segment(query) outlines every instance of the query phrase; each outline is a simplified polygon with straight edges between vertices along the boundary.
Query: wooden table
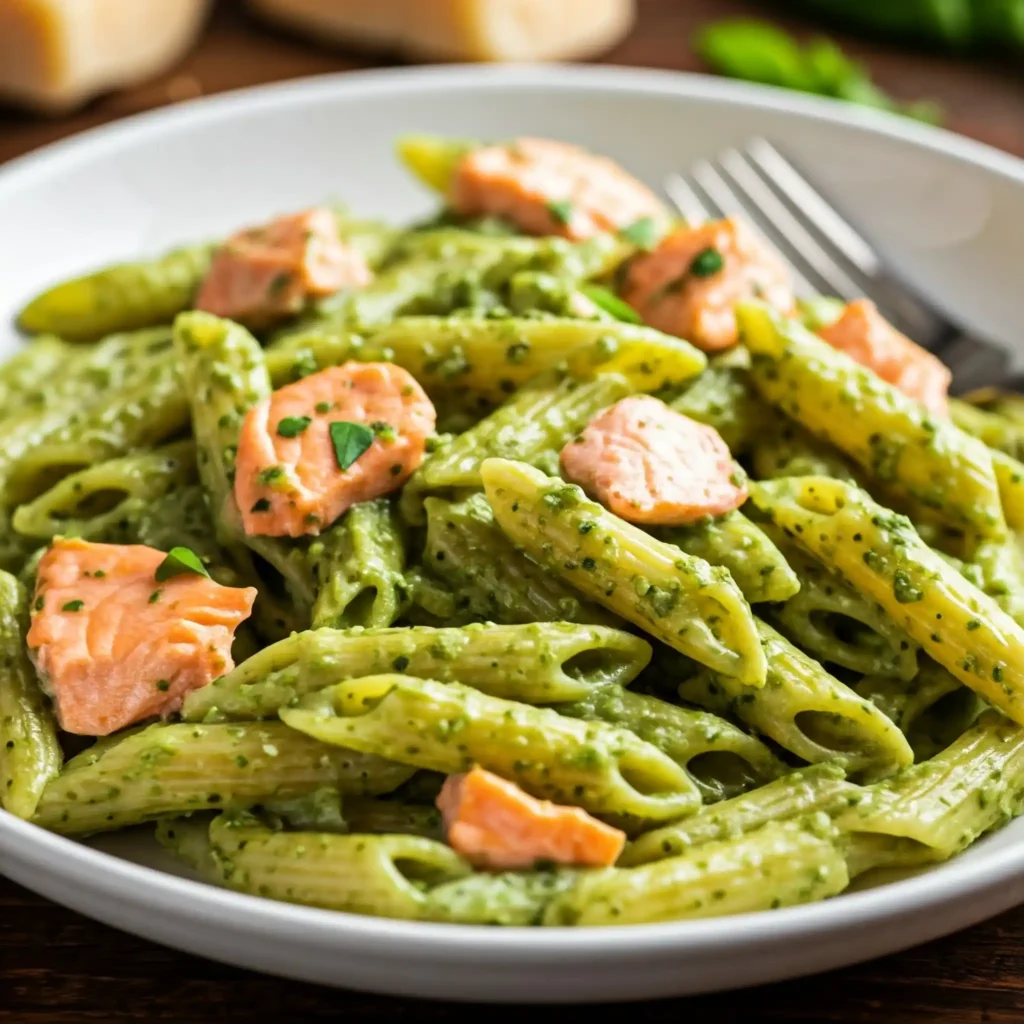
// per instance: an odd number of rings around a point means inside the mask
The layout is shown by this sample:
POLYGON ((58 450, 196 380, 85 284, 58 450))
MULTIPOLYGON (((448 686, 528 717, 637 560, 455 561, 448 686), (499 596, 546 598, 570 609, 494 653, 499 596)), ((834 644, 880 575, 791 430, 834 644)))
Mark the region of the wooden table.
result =
MULTIPOLYGON (((300 1021, 335 1018, 429 1022, 461 1017, 464 1011, 447 1005, 365 996, 281 981, 183 955, 98 925, 0 879, 0 1021, 46 1024, 129 1021, 300 1021)), ((731 994, 649 1004, 642 1010, 646 1021, 788 1021, 890 1024, 1007 1024, 1024 1021, 1024 907, 962 934, 883 960, 814 978, 731 994)), ((74 117, 52 122, 0 110, 0 162, 53 140, 125 115, 195 96, 275 80, 375 65, 380 62, 365 55, 327 51, 276 34, 248 20, 235 3, 222 1, 202 42, 178 69, 155 82, 102 99, 74 117)), ((950 127, 1024 157, 1024 74, 996 61, 961 62, 935 55, 915 54, 839 37, 846 47, 868 63, 879 82, 901 98, 936 97, 948 108, 950 127)), ((642 18, 632 37, 604 59, 611 63, 700 70, 687 42, 694 27, 711 17, 764 11, 759 5, 738 0, 641 0, 642 18)))

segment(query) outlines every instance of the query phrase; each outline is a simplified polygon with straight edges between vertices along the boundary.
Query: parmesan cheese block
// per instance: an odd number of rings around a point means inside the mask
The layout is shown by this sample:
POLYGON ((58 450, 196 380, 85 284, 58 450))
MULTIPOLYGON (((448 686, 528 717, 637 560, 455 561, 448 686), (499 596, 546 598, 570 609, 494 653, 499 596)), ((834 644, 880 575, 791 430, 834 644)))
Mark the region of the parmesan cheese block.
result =
POLYGON ((62 113, 109 89, 129 85, 160 73, 179 59, 196 37, 206 14, 209 0, 0 0, 0 97, 49 113, 62 113))
POLYGON ((589 56, 615 44, 630 30, 635 12, 634 0, 250 0, 253 7, 274 21, 325 41, 350 43, 426 59, 517 62, 562 60, 589 56))

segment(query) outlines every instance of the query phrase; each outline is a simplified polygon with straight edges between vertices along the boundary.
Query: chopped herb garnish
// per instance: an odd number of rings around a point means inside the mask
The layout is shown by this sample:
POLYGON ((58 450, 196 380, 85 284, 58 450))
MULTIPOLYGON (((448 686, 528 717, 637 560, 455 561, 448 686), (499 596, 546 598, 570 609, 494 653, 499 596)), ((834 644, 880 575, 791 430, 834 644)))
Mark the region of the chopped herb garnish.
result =
POLYGON ((620 298, 610 291, 598 285, 583 285, 581 291, 590 301, 619 321, 636 324, 642 324, 642 319, 633 308, 620 298))
POLYGON ((640 248, 650 250, 654 248, 659 238, 660 232, 654 219, 649 216, 645 216, 623 229, 620 234, 623 239, 640 248))
POLYGON ((409 666, 409 658, 403 655, 400 655, 393 660, 392 666, 396 672, 402 672, 409 666))
POLYGON ((338 466, 343 471, 347 470, 372 444, 374 439, 374 433, 370 428, 363 424, 346 421, 335 421, 330 424, 329 431, 338 466))
POLYGON ((281 272, 273 278, 268 287, 268 294, 272 296, 277 295, 285 289, 292 282, 292 274, 289 272, 281 272))
POLYGON ((548 210, 555 219, 560 223, 567 226, 571 221, 573 213, 573 207, 571 202, 567 200, 548 202, 548 210))
POLYGON ((265 512, 271 509, 270 501, 266 498, 260 498, 251 507, 250 511, 254 513, 259 512, 265 512))
POLYGON ((529 345, 524 342, 517 342, 508 346, 506 350, 506 359, 509 363, 516 364, 522 363, 527 357, 529 353, 529 345))
POLYGON ((285 473, 284 466, 276 465, 263 470, 258 475, 258 482, 261 484, 271 484, 283 477, 285 473))
POLYGON ((330 411, 333 407, 333 403, 325 401, 322 401, 315 404, 315 411, 320 414, 324 414, 330 411))
POLYGON ((386 443, 394 441, 396 437, 396 433, 395 429, 391 424, 384 421, 374 421, 370 423, 370 427, 376 436, 386 443))
POLYGON ((44 597, 41 595, 36 598, 35 603, 35 609, 38 611, 43 609, 44 605, 44 597))
POLYGON ((84 606, 84 601, 80 599, 75 599, 65 603, 62 607, 62 611, 67 612, 79 612, 84 606))
POLYGON ((197 574, 209 578, 209 574, 199 557, 189 548, 182 546, 176 546, 170 550, 163 561, 156 569, 155 578, 157 582, 162 582, 179 575, 187 573, 197 574))
POLYGON ((151 593, 148 599, 148 603, 152 604, 157 602, 162 594, 162 590, 156 590, 151 593))
POLYGON ((689 267, 689 273, 696 277, 702 278, 711 276, 721 271, 724 266, 724 258, 719 250, 709 246, 695 256, 689 267))
POLYGON ((293 438, 303 433, 309 426, 312 421, 310 417, 304 416, 298 417, 286 417, 279 421, 277 428, 277 434, 282 437, 293 438))
POLYGON ((170 682, 165 679, 161 679, 157 681, 156 686, 157 689, 162 692, 167 692, 170 688, 170 682))

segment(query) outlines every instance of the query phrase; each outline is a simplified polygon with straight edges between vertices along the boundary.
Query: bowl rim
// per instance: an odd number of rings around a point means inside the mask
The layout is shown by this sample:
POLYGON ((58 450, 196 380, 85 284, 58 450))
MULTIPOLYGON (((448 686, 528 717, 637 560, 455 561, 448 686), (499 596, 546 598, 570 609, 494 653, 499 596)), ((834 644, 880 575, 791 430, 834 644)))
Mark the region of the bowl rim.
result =
MULTIPOLYGON (((825 901, 766 912, 686 921, 587 929, 547 929, 433 923, 379 918, 285 903, 220 888, 131 862, 47 831, 0 810, 0 852, 5 860, 17 861, 120 901, 128 890, 144 894, 148 911, 165 911, 196 924, 215 919, 241 931, 273 929, 275 936, 304 943, 358 940, 367 952, 395 953, 397 943, 432 944, 446 956, 465 954, 477 962, 498 962, 513 953, 519 963, 556 957, 566 963, 604 957, 640 959, 652 953, 738 951, 824 932, 878 926, 897 915, 909 916, 1006 885, 1024 874, 1024 844, 958 858, 910 878, 825 901)), ((101 158, 127 142, 147 142, 167 131, 220 122, 252 109, 299 108, 345 95, 400 95, 410 89, 443 91, 468 87, 488 90, 611 91, 655 98, 675 98, 782 112, 922 147, 1024 186, 1024 160, 951 132, 896 115, 831 100, 697 74, 598 65, 525 67, 455 65, 343 72, 241 89, 141 114, 58 141, 0 166, 0 199, 51 174, 65 173, 79 161, 101 158)))

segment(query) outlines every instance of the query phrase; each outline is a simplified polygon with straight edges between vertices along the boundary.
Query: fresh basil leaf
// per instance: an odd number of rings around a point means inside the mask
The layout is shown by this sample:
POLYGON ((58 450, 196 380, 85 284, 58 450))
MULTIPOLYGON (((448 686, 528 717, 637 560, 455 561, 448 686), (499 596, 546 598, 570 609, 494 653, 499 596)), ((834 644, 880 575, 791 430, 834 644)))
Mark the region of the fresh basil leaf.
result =
POLYGON ((176 576, 188 573, 200 575, 209 578, 209 574, 199 557, 189 548, 182 546, 176 546, 171 549, 156 570, 155 575, 156 582, 163 582, 176 576))
POLYGON ((579 290, 596 305, 619 321, 634 324, 642 324, 642 319, 633 308, 620 298, 607 289, 597 285, 585 285, 579 290))
POLYGON ((557 221, 563 225, 567 225, 571 222, 573 211, 573 207, 570 201, 566 200, 564 201, 555 201, 548 203, 548 210, 557 221))
POLYGON ((621 230, 620 234, 623 239, 640 248, 648 251, 654 249, 660 238, 661 233, 658 225, 652 217, 645 216, 621 230))
POLYGON ((338 466, 343 471, 347 470, 372 444, 375 436, 373 430, 364 424, 347 421, 335 421, 329 424, 329 431, 338 466))

